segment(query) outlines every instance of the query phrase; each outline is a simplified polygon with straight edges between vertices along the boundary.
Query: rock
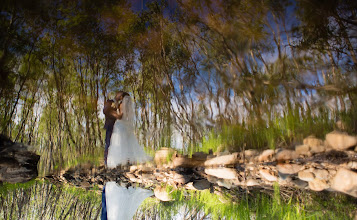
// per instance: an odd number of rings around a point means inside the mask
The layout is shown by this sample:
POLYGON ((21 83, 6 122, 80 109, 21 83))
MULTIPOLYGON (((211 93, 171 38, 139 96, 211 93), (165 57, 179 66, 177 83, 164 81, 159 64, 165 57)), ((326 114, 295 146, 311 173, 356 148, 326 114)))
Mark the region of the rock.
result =
POLYGON ((305 181, 298 179, 292 181, 293 183, 294 184, 300 188, 304 188, 308 186, 308 183, 305 181))
POLYGON ((329 171, 329 175, 332 176, 333 176, 338 172, 336 170, 330 169, 331 170, 327 170, 329 171))
POLYGON ((236 179, 238 176, 238 174, 236 170, 231 168, 206 168, 205 171, 206 174, 220 178, 225 179, 236 179))
POLYGON ((309 156, 311 155, 310 151, 310 147, 307 145, 299 145, 295 146, 295 152, 299 155, 304 155, 309 156))
POLYGON ((191 190, 198 190, 193 186, 193 182, 191 182, 187 183, 184 187, 186 188, 184 189, 191 190))
POLYGON ((143 173, 142 175, 141 173, 141 178, 146 181, 152 181, 156 179, 154 175, 145 173, 143 173))
POLYGON ((257 180, 253 179, 248 179, 246 182, 246 186, 255 186, 260 185, 257 180))
POLYGON ((234 153, 232 154, 220 156, 214 157, 216 158, 208 159, 208 160, 204 162, 204 166, 211 166, 226 165, 230 165, 235 164, 239 162, 239 155, 238 153, 234 153))
POLYGON ((327 134, 326 137, 326 141, 329 146, 336 150, 345 150, 357 144, 357 138, 353 136, 351 136, 344 132, 334 131, 332 132, 327 134))
POLYGON ((211 184, 208 180, 204 179, 200 180, 198 180, 194 182, 193 183, 193 187, 198 190, 202 190, 209 189, 211 185, 211 184))
POLYGON ((357 173, 350 170, 344 168, 340 168, 337 172, 335 176, 332 181, 331 188, 337 191, 339 191, 348 194, 352 196, 357 197, 357 173))
POLYGON ((140 165, 136 168, 142 172, 147 172, 145 173, 152 172, 154 169, 155 168, 151 166, 153 165, 146 164, 144 165, 142 164, 140 165))
POLYGON ((214 176, 208 175, 206 176, 208 177, 206 177, 209 182, 213 184, 217 184, 218 178, 214 176))
POLYGON ((206 160, 208 155, 209 154, 207 154, 203 152, 196 152, 192 154, 192 158, 194 159, 201 160, 206 160))
POLYGON ((321 191, 330 187, 329 186, 326 182, 327 181, 323 180, 315 178, 315 179, 309 182, 309 188, 312 190, 317 191, 321 191))
POLYGON ((348 161, 347 167, 351 169, 357 169, 357 161, 350 161, 349 163, 348 161))
POLYGON ((221 179, 220 178, 217 182, 218 185, 224 187, 228 189, 231 189, 232 187, 232 182, 229 180, 221 179))
POLYGON ((299 172, 303 167, 303 166, 296 164, 278 164, 277 166, 277 170, 282 173, 285 174, 294 174, 299 172))
POLYGON ((244 152, 244 156, 247 157, 252 157, 258 155, 258 151, 256 150, 245 150, 244 152))
POLYGON ((159 150, 155 152, 154 161, 156 165, 161 166, 163 164, 167 164, 170 160, 172 156, 175 152, 174 149, 164 147, 159 150))
POLYGON ((314 178, 315 178, 313 173, 307 170, 302 170, 304 171, 300 171, 298 174, 298 178, 301 180, 309 182, 310 181, 314 180, 314 178))
POLYGON ((325 152, 325 146, 323 145, 318 145, 314 146, 311 146, 310 149, 311 153, 320 153, 325 152))
POLYGON ((275 181, 279 180, 278 179, 277 176, 276 176, 271 172, 267 171, 269 170, 264 169, 263 170, 259 170, 260 175, 265 179, 272 182, 275 181))
POLYGON ((131 165, 129 169, 130 172, 133 173, 139 168, 135 165, 131 165))
POLYGON ((130 173, 125 173, 126 177, 131 181, 134 182, 138 182, 139 180, 134 174, 130 173))
POLYGON ((162 201, 172 201, 173 199, 171 195, 166 190, 166 188, 161 186, 157 186, 154 190, 154 193, 155 197, 162 201))
POLYGON ((274 153, 275 153, 274 150, 270 149, 266 150, 264 150, 258 158, 259 163, 260 162, 264 162, 267 161, 272 160, 274 153))
POLYGON ((329 178, 329 172, 327 170, 323 169, 315 169, 314 172, 316 178, 323 180, 328 180, 329 178))
POLYGON ((82 188, 87 188, 85 189, 90 188, 90 184, 86 181, 82 181, 80 184, 81 189, 82 188))
POLYGON ((288 180, 290 176, 290 174, 285 174, 278 171, 279 180, 284 181, 288 180))
POLYGON ((192 175, 187 175, 176 172, 173 172, 173 179, 174 183, 181 185, 183 185, 190 181, 192 175))
POLYGON ((275 157, 277 161, 284 161, 293 160, 298 158, 298 156, 296 152, 291 150, 283 150, 279 152, 278 152, 275 157))
POLYGON ((304 145, 308 146, 310 148, 310 152, 313 153, 320 153, 325 151, 325 149, 323 141, 320 139, 319 139, 312 135, 313 136, 309 136, 303 140, 304 145))
POLYGON ((173 159, 172 163, 174 168, 178 167, 189 168, 198 167, 203 165, 204 160, 198 160, 194 158, 188 158, 184 156, 178 156, 174 158, 173 159))
POLYGON ((0 182, 19 183, 26 182, 37 177, 38 173, 37 166, 40 156, 29 150, 30 147, 20 143, 13 142, 3 135, 0 134, 0 182))
POLYGON ((316 136, 310 135, 312 136, 309 136, 303 140, 303 144, 308 146, 310 147, 319 146, 323 145, 323 141, 322 140, 315 137, 316 136))

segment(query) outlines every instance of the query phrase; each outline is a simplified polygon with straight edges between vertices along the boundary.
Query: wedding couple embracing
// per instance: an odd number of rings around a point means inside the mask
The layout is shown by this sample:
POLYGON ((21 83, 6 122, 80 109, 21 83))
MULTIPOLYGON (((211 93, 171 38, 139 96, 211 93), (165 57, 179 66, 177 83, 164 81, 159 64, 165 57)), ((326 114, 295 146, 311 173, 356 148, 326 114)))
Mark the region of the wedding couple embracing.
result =
POLYGON ((108 100, 105 102, 103 112, 105 116, 105 127, 106 131, 104 160, 108 168, 114 168, 119 165, 138 163, 142 163, 151 159, 144 151, 143 147, 140 146, 134 132, 134 108, 132 100, 129 94, 123 91, 120 91, 115 94, 114 100, 108 100))

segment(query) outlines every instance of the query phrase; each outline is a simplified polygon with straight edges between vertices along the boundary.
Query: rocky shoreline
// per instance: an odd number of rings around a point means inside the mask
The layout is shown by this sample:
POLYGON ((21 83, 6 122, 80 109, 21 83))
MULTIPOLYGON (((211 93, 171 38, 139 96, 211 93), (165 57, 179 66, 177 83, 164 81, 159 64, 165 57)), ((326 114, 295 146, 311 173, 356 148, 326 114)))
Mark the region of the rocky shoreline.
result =
POLYGON ((163 148, 156 152, 153 163, 142 165, 121 166, 115 169, 107 169, 103 166, 96 168, 88 164, 62 171, 55 175, 48 176, 47 179, 68 183, 85 188, 96 186, 100 188, 108 181, 115 181, 122 184, 137 184, 143 187, 154 189, 156 196, 163 201, 168 201, 169 197, 166 192, 161 186, 163 182, 176 188, 180 187, 190 190, 199 190, 219 188, 231 189, 235 188, 248 189, 255 187, 260 187, 272 189, 274 184, 278 183, 281 187, 293 188, 301 190, 324 191, 336 191, 357 197, 357 146, 357 138, 338 131, 334 131, 326 135, 326 139, 322 140, 312 136, 305 138, 302 145, 298 145, 293 149, 270 149, 260 152, 256 150, 246 150, 242 152, 229 153, 207 154, 200 152, 195 153, 190 157, 178 154, 174 149, 163 148))

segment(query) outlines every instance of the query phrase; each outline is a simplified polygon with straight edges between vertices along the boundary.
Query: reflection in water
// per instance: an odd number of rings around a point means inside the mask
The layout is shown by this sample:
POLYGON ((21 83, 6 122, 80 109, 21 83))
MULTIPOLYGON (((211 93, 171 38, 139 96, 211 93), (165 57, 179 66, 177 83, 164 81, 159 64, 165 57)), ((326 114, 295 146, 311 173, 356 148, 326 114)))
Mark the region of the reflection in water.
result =
POLYGON ((149 197, 155 194, 152 191, 141 188, 130 187, 126 188, 121 186, 114 182, 108 182, 103 190, 103 194, 104 194, 102 202, 102 220, 130 220, 134 215, 136 211, 142 202, 148 197, 149 197))

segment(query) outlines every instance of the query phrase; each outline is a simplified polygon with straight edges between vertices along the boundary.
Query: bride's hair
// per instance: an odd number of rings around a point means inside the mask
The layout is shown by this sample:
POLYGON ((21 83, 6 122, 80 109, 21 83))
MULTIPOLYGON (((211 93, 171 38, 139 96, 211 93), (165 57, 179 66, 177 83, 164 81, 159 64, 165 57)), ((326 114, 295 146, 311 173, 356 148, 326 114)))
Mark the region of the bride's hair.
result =
POLYGON ((135 114, 134 113, 134 107, 133 103, 129 94, 125 92, 123 92, 122 97, 123 97, 122 101, 123 105, 123 116, 122 120, 129 122, 130 122, 131 125, 134 121, 135 114))
POLYGON ((125 96, 130 96, 129 93, 128 93, 124 91, 119 91, 117 92, 115 97, 122 96, 123 99, 125 96))

